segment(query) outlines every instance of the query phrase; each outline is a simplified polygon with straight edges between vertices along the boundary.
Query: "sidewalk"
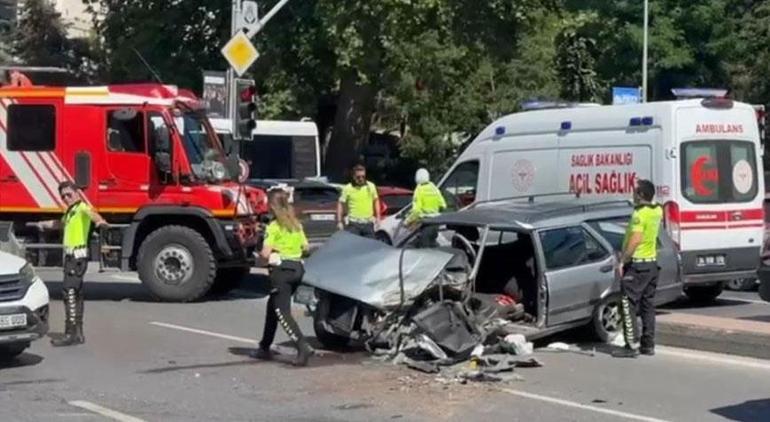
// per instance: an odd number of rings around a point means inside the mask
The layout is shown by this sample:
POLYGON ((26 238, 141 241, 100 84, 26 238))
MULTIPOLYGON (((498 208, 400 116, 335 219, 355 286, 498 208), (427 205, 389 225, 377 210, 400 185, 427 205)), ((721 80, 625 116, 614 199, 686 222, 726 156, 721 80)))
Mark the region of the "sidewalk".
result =
POLYGON ((664 313, 658 315, 657 320, 656 341, 662 345, 738 355, 764 359, 770 359, 770 323, 753 320, 706 316, 686 313, 664 313))

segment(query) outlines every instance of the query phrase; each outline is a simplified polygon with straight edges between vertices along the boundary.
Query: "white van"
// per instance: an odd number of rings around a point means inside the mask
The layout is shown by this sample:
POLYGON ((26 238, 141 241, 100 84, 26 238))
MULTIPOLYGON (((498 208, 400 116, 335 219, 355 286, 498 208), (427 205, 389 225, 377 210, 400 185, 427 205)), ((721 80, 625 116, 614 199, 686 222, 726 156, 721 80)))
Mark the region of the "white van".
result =
MULTIPOLYGON (((297 121, 282 121, 258 120, 256 128, 252 131, 252 140, 240 143, 238 153, 240 157, 249 163, 251 179, 276 180, 301 180, 309 178, 318 178, 321 174, 321 155, 318 130, 317 125, 312 121, 307 120, 297 121)), ((230 119, 211 119, 212 125, 225 146, 226 151, 230 152, 233 146, 230 119)))
MULTIPOLYGON (((478 135, 438 184, 460 207, 476 202, 549 193, 574 193, 586 197, 609 197, 630 198, 637 180, 649 178, 657 187, 656 200, 665 206, 665 227, 680 249, 686 293, 695 300, 711 300, 720 294, 725 281, 756 276, 763 239, 764 219, 763 203, 764 191, 761 163, 761 153, 756 113, 752 106, 725 99, 706 99, 616 106, 543 110, 513 114, 497 120, 478 135)), ((392 221, 382 225, 385 230, 395 232, 392 221)))

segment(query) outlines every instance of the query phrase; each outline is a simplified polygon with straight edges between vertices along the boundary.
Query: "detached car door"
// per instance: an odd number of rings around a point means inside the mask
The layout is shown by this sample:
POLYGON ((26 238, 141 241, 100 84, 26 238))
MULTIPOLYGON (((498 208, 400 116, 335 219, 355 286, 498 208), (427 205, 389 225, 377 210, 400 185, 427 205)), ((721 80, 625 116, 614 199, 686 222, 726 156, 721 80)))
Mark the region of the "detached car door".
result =
POLYGON ((548 301, 546 320, 548 327, 591 318, 594 307, 599 303, 602 293, 611 288, 615 280, 614 259, 610 251, 587 230, 581 226, 572 226, 562 228, 540 231, 537 237, 542 254, 548 301))

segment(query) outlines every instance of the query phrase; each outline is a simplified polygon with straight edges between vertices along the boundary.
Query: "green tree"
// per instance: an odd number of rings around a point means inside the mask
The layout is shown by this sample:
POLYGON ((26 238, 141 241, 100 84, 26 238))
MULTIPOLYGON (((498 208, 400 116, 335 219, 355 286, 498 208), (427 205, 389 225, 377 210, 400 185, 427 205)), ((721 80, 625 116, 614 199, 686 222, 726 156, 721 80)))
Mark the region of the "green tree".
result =
POLYGON ((555 40, 557 52, 554 62, 561 84, 562 99, 580 102, 596 102, 601 100, 601 93, 602 85, 598 78, 596 67, 596 61, 597 47, 596 40, 588 35, 586 30, 595 28, 597 20, 595 14, 584 14, 580 13, 573 19, 568 19, 555 40))
POLYGON ((89 40, 73 40, 67 38, 67 27, 63 22, 60 15, 49 0, 26 0, 19 10, 19 18, 15 28, 10 29, 11 39, 10 48, 0 49, 0 61, 5 55, 5 60, 11 62, 11 53, 21 64, 33 66, 41 66, 60 67, 69 70, 77 77, 85 77, 89 79, 96 77, 98 66, 89 40))

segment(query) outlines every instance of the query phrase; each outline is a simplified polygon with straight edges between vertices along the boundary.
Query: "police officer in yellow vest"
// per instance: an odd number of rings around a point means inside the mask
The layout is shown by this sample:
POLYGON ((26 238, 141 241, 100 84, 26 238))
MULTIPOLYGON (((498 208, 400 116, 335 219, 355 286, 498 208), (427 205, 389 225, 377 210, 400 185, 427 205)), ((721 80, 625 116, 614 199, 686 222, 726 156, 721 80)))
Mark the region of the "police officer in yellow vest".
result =
POLYGON ((657 240, 663 213, 661 206, 653 202, 655 186, 648 180, 640 180, 637 184, 634 194, 635 209, 628 224, 619 261, 618 274, 621 278, 621 313, 626 347, 612 354, 617 357, 635 357, 641 354, 654 356, 655 340, 655 308, 654 301, 658 280, 659 269, 657 261, 657 240), (642 324, 641 342, 639 338, 639 330, 637 322, 637 315, 641 316, 642 324))
POLYGON ((70 346, 84 343, 85 339, 82 328, 84 307, 83 277, 86 271, 88 263, 88 246, 92 222, 99 226, 107 226, 106 222, 100 215, 84 202, 78 189, 72 182, 66 181, 60 184, 58 190, 63 201, 68 207, 63 217, 57 226, 63 226, 64 265, 63 263, 64 276, 62 285, 65 316, 65 334, 60 338, 52 339, 51 344, 56 347, 70 346))
POLYGON ((366 168, 362 165, 356 165, 353 169, 353 181, 343 187, 337 209, 337 214, 338 228, 360 236, 371 238, 375 238, 375 224, 378 224, 381 219, 378 194, 376 186, 366 179, 366 168), (348 221, 347 226, 345 226, 343 217, 346 208, 348 221))
POLYGON ((266 360, 273 359, 270 347, 274 340, 277 327, 279 322, 291 340, 295 342, 298 352, 293 362, 295 366, 305 366, 313 352, 291 313, 291 297, 301 282, 304 272, 302 258, 308 249, 308 242, 302 226, 295 216, 293 208, 289 203, 289 193, 279 189, 269 191, 269 204, 274 220, 267 226, 264 244, 260 255, 269 262, 270 270, 270 294, 267 306, 264 332, 258 348, 251 357, 266 360))
MULTIPOLYGON (((422 219, 438 215, 442 211, 446 208, 446 202, 440 190, 430 180, 430 175, 427 169, 422 168, 416 171, 415 178, 416 185, 413 196, 412 208, 406 220, 406 226, 413 226, 419 223, 422 219)), ((431 227, 423 228, 418 235, 418 240, 417 247, 431 247, 435 246, 438 233, 438 227, 431 227)))

